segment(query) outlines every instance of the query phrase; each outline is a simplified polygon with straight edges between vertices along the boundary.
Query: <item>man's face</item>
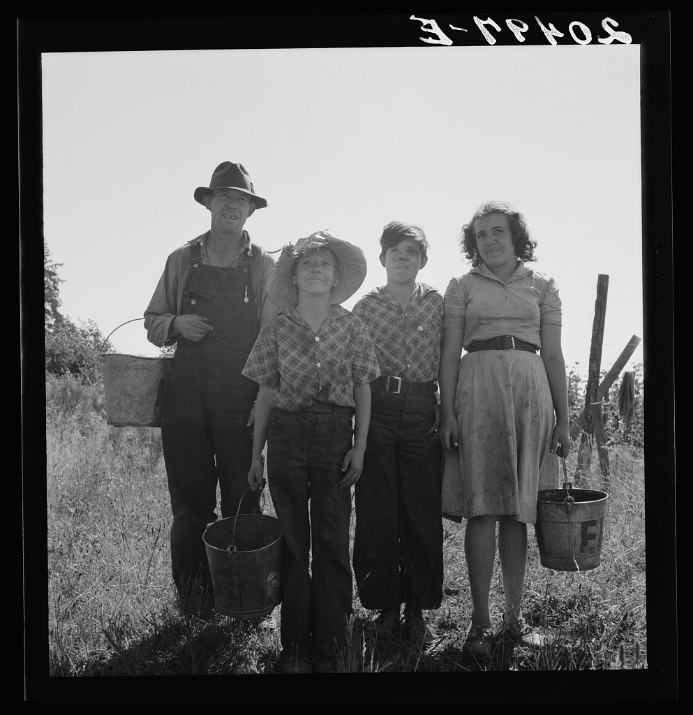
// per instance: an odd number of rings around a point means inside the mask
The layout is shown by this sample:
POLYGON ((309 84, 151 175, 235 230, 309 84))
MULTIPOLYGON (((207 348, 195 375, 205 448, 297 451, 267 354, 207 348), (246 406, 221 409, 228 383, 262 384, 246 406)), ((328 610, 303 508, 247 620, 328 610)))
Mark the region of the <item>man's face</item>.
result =
POLYGON ((255 207, 249 195, 241 191, 231 188, 215 189, 206 204, 212 215, 212 228, 224 233, 240 233, 247 219, 253 212, 255 207))

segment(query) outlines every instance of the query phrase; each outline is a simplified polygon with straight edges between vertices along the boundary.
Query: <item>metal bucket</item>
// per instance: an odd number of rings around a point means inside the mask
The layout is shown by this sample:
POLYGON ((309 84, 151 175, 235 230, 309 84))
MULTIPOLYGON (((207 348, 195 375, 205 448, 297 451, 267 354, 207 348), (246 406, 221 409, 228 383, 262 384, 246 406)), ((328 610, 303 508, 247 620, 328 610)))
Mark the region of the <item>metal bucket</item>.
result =
MULTIPOLYGON (((102 358, 102 370, 105 393, 107 424, 119 427, 130 426, 142 426, 157 427, 161 425, 164 393, 166 379, 173 365, 173 360, 169 357, 146 357, 115 353, 103 353, 102 358)), ((105 341, 119 328, 126 324, 142 318, 127 321, 111 331, 105 341)))
POLYGON ((281 601, 282 536, 279 521, 271 516, 259 514, 239 514, 209 524, 202 537, 204 542, 214 589, 215 609, 225 615, 240 618, 253 618, 268 615, 281 601))
POLYGON ((106 353, 102 355, 102 363, 107 419, 107 424, 115 426, 144 426, 159 427, 161 423, 165 382, 173 362, 172 358, 162 357, 140 357, 126 354, 106 353))
POLYGON ((535 528, 541 563, 545 567, 560 571, 583 571, 592 569, 600 565, 602 542, 609 497, 608 493, 597 490, 573 489, 569 483, 561 489, 539 491, 537 506, 537 517, 535 528))

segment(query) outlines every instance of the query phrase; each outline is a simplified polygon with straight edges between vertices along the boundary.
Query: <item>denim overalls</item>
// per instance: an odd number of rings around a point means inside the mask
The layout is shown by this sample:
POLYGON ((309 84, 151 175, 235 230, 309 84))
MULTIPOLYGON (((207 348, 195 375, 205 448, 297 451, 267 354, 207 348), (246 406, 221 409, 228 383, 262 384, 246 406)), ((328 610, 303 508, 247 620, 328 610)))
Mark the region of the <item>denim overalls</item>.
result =
MULTIPOLYGON (((180 338, 177 343, 172 373, 167 385, 162 420, 162 441, 173 515, 171 530, 171 550, 173 577, 181 597, 188 598, 187 586, 194 578, 201 578, 202 596, 211 600, 212 587, 202 535, 207 524, 216 520, 217 482, 220 490, 222 518, 235 515, 240 498, 246 489, 252 451, 252 429, 246 424, 259 387, 240 373, 258 334, 259 320, 251 284, 252 272, 258 249, 245 250, 236 268, 202 265, 200 244, 191 246, 191 258, 182 313, 201 315, 215 326, 202 341, 193 342, 180 338)), ((257 495, 249 492, 243 500, 242 513, 250 512, 257 504, 257 495)))

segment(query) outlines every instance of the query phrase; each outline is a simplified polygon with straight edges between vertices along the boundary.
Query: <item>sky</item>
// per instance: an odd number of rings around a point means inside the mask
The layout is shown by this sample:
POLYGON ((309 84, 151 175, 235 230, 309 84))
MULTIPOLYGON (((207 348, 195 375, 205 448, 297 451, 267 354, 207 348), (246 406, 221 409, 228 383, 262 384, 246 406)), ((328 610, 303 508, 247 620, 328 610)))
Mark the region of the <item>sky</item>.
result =
MULTIPOLYGON (((367 290, 385 283, 378 242, 383 226, 391 220, 411 221, 423 227, 431 246, 429 260, 418 279, 444 292, 450 280, 470 270, 458 246, 460 230, 481 203, 493 198, 508 201, 524 214, 537 247, 534 268, 555 277, 563 304, 563 350, 567 366, 587 374, 598 277, 609 276, 601 367, 608 370, 634 335, 643 338, 640 85, 640 45, 634 44, 545 46, 443 46, 76 52, 42 54, 44 234, 51 261, 59 265, 61 312, 77 323, 94 321, 104 337, 122 323, 142 317, 170 252, 209 228, 211 214, 192 198, 196 186, 208 186, 213 169, 224 160, 243 163, 269 207, 255 211, 245 226, 254 241, 270 252, 322 228, 363 247, 370 268, 361 290, 344 305, 349 309, 367 290)), ((119 328, 109 339, 117 352, 154 356, 160 351, 148 343, 141 319, 119 328)), ((643 362, 644 339, 625 368, 643 362)))

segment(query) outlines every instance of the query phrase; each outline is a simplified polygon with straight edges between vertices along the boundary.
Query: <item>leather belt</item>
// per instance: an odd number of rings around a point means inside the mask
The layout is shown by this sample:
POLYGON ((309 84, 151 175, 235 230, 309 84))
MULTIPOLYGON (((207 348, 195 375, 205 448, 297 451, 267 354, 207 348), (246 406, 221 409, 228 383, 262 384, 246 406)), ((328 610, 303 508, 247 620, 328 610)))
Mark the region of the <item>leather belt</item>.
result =
POLYGON ((537 352, 539 348, 532 344, 518 339, 511 336, 499 336, 483 341, 471 343, 466 349, 468 353, 482 350, 520 350, 533 352, 537 352))
POLYGON ((341 414, 354 414, 354 408, 347 406, 342 406, 315 400, 313 400, 310 405, 300 408, 299 411, 314 412, 341 414))
POLYGON ((422 396, 436 393, 438 387, 436 381, 422 382, 413 382, 404 380, 400 377, 387 375, 378 377, 371 384, 372 391, 379 392, 387 392, 395 394, 417 395, 422 396))

